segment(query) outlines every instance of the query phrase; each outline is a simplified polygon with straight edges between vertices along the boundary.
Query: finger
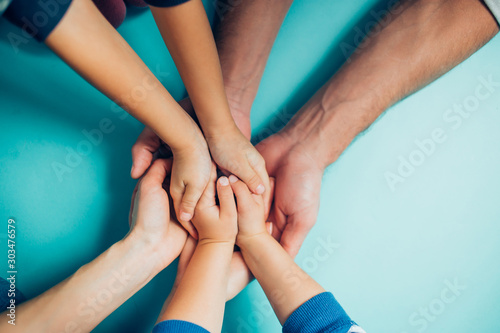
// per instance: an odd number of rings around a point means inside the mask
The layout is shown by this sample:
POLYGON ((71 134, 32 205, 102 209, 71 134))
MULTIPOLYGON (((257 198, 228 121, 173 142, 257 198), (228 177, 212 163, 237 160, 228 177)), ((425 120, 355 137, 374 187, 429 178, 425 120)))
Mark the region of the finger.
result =
POLYGON ((246 185, 235 176, 231 175, 229 179, 230 184, 236 198, 239 210, 244 209, 244 207, 251 207, 255 204, 253 199, 252 194, 246 185))
POLYGON ((161 144, 161 140, 160 139, 153 130, 146 126, 139 136, 136 142, 132 147, 132 157, 133 163, 131 171, 131 177, 136 179, 143 175, 150 165, 153 159, 153 155, 159 148, 161 144))
POLYGON ((237 216, 236 204, 234 198, 233 191, 230 185, 228 177, 222 176, 224 177, 220 177, 217 183, 217 189, 220 207, 220 217, 225 218, 236 218, 237 216))
POLYGON ((198 234, 194 226, 191 221, 192 215, 185 220, 183 220, 180 218, 182 210, 182 201, 186 193, 184 189, 187 189, 187 187, 175 186, 177 185, 171 182, 170 191, 174 205, 176 209, 176 216, 179 222, 193 238, 198 239, 198 234))
POLYGON ((193 185, 187 184, 179 206, 179 213, 178 217, 181 222, 186 222, 191 220, 194 214, 194 211, 204 191, 204 187, 202 190, 198 187, 193 185))
POLYGON ((316 218, 316 214, 310 212, 302 213, 289 217, 286 225, 281 236, 280 243, 287 253, 293 258, 297 255, 307 235, 313 226, 315 222, 316 218))
POLYGON ((216 192, 217 170, 216 166, 213 162, 212 164, 212 168, 211 172, 210 179, 202 195, 198 204, 200 208, 205 207, 210 207, 215 205, 216 204, 215 199, 216 192))
POLYGON ((253 193, 258 194, 262 194, 266 191, 265 182, 261 178, 257 172, 248 164, 247 166, 243 166, 241 170, 237 175, 248 187, 253 193))
POLYGON ((144 184, 157 186, 156 185, 162 186, 168 174, 170 173, 172 165, 172 160, 159 159, 154 162, 150 168, 141 180, 141 186, 144 186, 144 184))
POLYGON ((271 211, 270 212, 273 203, 274 197, 275 182, 275 178, 270 176, 269 181, 269 191, 265 192, 263 197, 265 216, 267 220, 270 215, 271 211))

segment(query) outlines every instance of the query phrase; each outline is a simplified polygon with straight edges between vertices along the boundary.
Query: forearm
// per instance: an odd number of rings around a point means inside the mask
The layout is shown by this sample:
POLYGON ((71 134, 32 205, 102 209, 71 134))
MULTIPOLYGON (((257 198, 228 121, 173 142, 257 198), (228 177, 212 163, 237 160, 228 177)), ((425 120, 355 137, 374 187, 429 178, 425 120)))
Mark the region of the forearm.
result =
POLYGON ((239 242, 244 259, 250 269, 262 287, 272 306, 281 324, 283 324, 293 312, 309 299, 325 291, 319 284, 300 268, 273 237, 267 233, 263 233, 244 241, 239 242))
POLYGON ((233 111, 250 112, 250 108, 256 95, 269 55, 280 28, 293 0, 284 0, 276 1, 260 0, 246 1, 237 1, 234 6, 228 5, 219 14, 220 23, 216 29, 216 41, 220 59, 226 92, 233 111), (241 108, 236 110, 233 108, 241 108))
POLYGON ((298 113, 286 127, 284 132, 302 141, 306 140, 318 148, 311 151, 324 167, 335 161, 342 152, 359 133, 371 125, 382 112, 396 102, 440 76, 468 57, 493 37, 498 31, 498 25, 486 7, 479 0, 422 0, 420 1, 405 1, 388 16, 385 23, 373 29, 380 32, 366 39, 354 53, 351 58, 330 81, 326 83, 298 113))
POLYGON ((218 55, 209 22, 201 0, 192 0, 180 5, 166 8, 151 7, 152 12, 160 31, 181 76, 185 85, 199 121, 206 135, 209 135, 229 126, 235 126, 230 113, 224 88, 218 55))
POLYGON ((190 261, 182 279, 174 293, 165 311, 157 321, 172 320, 181 320, 190 322, 198 325, 212 332, 220 331, 222 327, 224 308, 226 300, 227 288, 231 260, 234 244, 224 243, 206 243, 200 241, 190 261))
MULTIPOLYGON (((130 236, 115 244, 93 261, 79 269, 74 275, 37 297, 20 305, 18 312, 20 318, 16 323, 16 328, 21 332, 29 332, 40 331, 49 332, 76 331, 89 332, 111 313, 152 279, 163 268, 158 263, 163 262, 147 243, 130 236)), ((2 326, 7 321, 0 323, 0 331, 2 326)))
POLYGON ((94 86, 125 109, 140 121, 150 127, 167 143, 174 148, 183 148, 189 140, 185 138, 194 138, 197 134, 194 122, 185 113, 141 60, 125 41, 100 13, 91 0, 74 0, 66 14, 46 40, 46 44, 70 66, 94 86))

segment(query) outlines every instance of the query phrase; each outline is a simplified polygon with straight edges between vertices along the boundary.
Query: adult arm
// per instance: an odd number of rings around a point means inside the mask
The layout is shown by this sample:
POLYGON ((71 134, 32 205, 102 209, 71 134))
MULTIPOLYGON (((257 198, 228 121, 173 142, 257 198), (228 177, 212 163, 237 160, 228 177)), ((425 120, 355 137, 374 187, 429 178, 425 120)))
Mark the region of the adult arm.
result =
POLYGON ((269 174, 276 177, 275 200, 272 214, 281 234, 281 243, 290 254, 296 255, 310 228, 314 225, 317 215, 322 174, 325 168, 336 160, 357 135, 364 130, 386 109, 396 102, 440 76, 475 52, 498 32, 498 24, 482 1, 476 0, 421 0, 402 2, 400 6, 392 9, 390 13, 374 30, 379 32, 367 38, 344 65, 297 113, 281 132, 263 141, 258 147, 266 162, 269 174), (298 183, 297 178, 303 181, 298 183))
MULTIPOLYGON (((146 284, 158 273, 171 263, 181 252, 187 237, 185 230, 170 219, 167 192, 161 187, 170 165, 164 160, 157 160, 139 184, 133 201, 132 216, 132 230, 124 239, 111 246, 108 250, 88 264, 81 267, 75 274, 39 296, 20 305, 17 311, 16 329, 20 332, 51 332, 74 331, 89 332, 111 313, 146 284)), ((7 320, 0 322, 0 331, 9 331, 7 320)))

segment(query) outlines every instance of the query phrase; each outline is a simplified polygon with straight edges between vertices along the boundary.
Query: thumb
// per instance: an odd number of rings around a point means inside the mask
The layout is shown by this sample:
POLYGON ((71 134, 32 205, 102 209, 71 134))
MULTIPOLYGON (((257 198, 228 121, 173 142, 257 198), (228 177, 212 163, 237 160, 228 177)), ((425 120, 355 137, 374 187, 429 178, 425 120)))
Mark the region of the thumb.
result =
POLYGON ((244 167, 243 167, 242 171, 237 174, 236 175, 247 185, 251 192, 255 194, 262 194, 265 192, 265 188, 263 180, 261 178, 255 170, 249 165, 248 165, 244 167))
POLYGON ((288 216, 286 223, 281 236, 280 243, 287 253, 293 258, 297 255, 307 235, 315 223, 317 215, 316 211, 308 210, 300 212, 300 214, 296 214, 288 216))
POLYGON ((136 179, 142 176, 149 167, 153 159, 153 155, 159 148, 161 144, 161 140, 160 139, 153 130, 146 126, 139 136, 136 142, 132 147, 131 151, 132 153, 132 160, 133 162, 131 172, 131 177, 136 179))

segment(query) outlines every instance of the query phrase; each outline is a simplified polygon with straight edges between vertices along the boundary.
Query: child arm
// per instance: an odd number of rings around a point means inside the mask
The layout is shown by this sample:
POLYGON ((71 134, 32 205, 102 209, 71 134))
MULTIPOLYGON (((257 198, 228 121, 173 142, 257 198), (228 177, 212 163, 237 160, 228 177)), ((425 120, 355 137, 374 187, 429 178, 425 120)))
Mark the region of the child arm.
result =
MULTIPOLYGON (((182 78, 210 149, 212 157, 219 167, 229 173, 234 173, 248 185, 254 193, 262 193, 269 188, 269 181, 263 159, 246 137, 238 129, 232 117, 225 92, 223 79, 217 50, 209 22, 201 0, 190 0, 179 5, 167 7, 159 7, 151 6, 151 10, 168 49, 182 78)), ((169 1, 148 0, 153 5, 169 5, 169 1)))
POLYGON ((193 255, 188 264, 185 272, 166 309, 160 316, 159 323, 155 328, 155 332, 165 331, 165 327, 173 325, 190 325, 194 324, 211 332, 221 331, 232 255, 237 231, 236 220, 236 208, 232 191, 227 178, 223 176, 217 183, 217 191, 220 203, 220 209, 215 202, 215 182, 216 174, 214 165, 212 173, 212 178, 195 211, 193 222, 199 234, 199 240, 193 255))
POLYGON ((262 287, 283 327, 283 332, 329 332, 334 333, 365 332, 351 320, 331 293, 327 293, 317 282, 300 268, 276 240, 266 231, 262 196, 251 194, 246 185, 233 176, 229 177, 238 205, 238 226, 239 230, 236 243, 240 246, 244 258, 248 266, 262 287))

